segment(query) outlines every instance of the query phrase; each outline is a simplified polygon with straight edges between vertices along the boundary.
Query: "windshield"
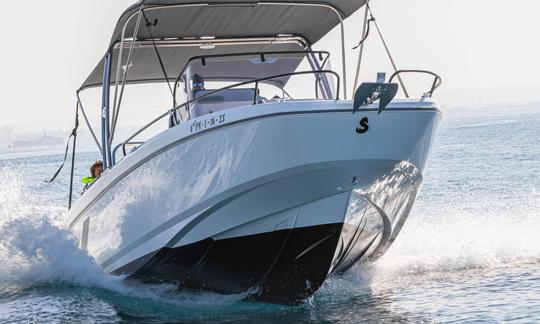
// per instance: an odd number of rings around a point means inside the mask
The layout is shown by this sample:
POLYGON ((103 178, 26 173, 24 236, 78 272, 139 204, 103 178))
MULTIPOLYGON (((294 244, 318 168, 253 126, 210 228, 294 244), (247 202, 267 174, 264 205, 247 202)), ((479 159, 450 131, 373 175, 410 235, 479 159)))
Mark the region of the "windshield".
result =
POLYGON ((329 53, 325 52, 276 52, 274 53, 255 53, 208 56, 192 58, 184 68, 177 81, 175 88, 175 105, 184 101, 194 101, 185 108, 188 113, 188 118, 233 107, 285 100, 328 99, 336 99, 336 91, 335 87, 337 75, 330 73, 329 53))

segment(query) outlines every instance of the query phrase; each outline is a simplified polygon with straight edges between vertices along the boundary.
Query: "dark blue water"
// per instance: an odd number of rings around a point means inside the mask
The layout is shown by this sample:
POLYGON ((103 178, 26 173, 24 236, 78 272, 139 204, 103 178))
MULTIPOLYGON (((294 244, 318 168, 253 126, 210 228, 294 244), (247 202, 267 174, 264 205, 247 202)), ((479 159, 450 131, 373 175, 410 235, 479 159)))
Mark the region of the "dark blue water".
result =
MULTIPOLYGON (((242 302, 242 295, 225 296, 216 294, 177 291, 169 285, 140 286, 106 274, 80 249, 65 226, 68 174, 66 169, 55 184, 46 184, 42 181, 53 173, 61 158, 59 152, 20 153, 0 152, 0 322, 246 322, 364 322, 383 321, 426 322, 499 321, 540 322, 540 106, 508 108, 447 109, 425 177, 425 184, 411 215, 395 244, 382 259, 371 265, 357 266, 345 275, 330 279, 317 294, 302 306, 292 307, 242 302)), ((93 152, 79 154, 76 179, 86 175, 86 167, 99 157, 93 152)))

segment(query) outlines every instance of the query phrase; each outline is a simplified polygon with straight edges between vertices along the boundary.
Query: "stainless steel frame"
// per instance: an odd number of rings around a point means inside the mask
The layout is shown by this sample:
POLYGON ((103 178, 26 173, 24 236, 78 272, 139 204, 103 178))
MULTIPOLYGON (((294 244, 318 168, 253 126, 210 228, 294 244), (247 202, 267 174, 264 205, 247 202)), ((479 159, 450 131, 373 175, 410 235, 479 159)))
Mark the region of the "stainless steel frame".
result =
MULTIPOLYGON (((268 44, 291 43, 296 43, 302 47, 307 47, 307 42, 302 36, 288 35, 286 36, 263 37, 245 38, 235 38, 213 39, 174 38, 174 39, 155 40, 156 45, 161 48, 172 47, 183 47, 194 46, 199 47, 206 44, 211 43, 214 45, 233 45, 268 44)), ((136 48, 153 47, 153 42, 146 40, 135 41, 136 48)), ((121 43, 119 42, 112 47, 115 49, 121 49, 121 43)), ((127 38, 126 41, 132 41, 132 38, 127 38)))
POLYGON ((108 139, 109 131, 109 101, 110 79, 111 53, 109 52, 105 57, 105 61, 103 77, 102 97, 101 118, 101 136, 102 158, 105 168, 109 168, 109 164, 107 163, 109 154, 109 143, 108 139))
POLYGON ((123 78, 119 96, 118 95, 118 89, 120 76, 120 72, 122 67, 122 53, 123 47, 121 47, 118 56, 118 60, 116 72, 115 87, 113 106, 112 126, 109 141, 111 146, 113 139, 114 135, 118 117, 120 107, 127 78, 129 72, 130 64, 134 48, 135 43, 139 29, 142 16, 143 5, 141 5, 139 12, 134 34, 131 42, 126 62, 126 69, 123 78))
MULTIPOLYGON (((127 138, 124 142, 119 144, 114 149, 115 153, 119 147, 122 147, 122 151, 125 157, 127 153, 125 149, 125 145, 136 143, 131 141, 138 135, 163 118, 170 115, 171 112, 179 111, 182 107, 188 107, 191 103, 222 91, 245 85, 253 83, 257 85, 262 81, 278 78, 286 76, 309 74, 313 74, 316 76, 320 74, 331 74, 335 76, 337 88, 335 100, 339 100, 340 80, 339 74, 331 70, 320 70, 316 71, 303 71, 280 74, 252 80, 241 82, 220 88, 220 89, 213 90, 198 97, 190 99, 168 111, 160 115, 142 127, 133 134, 127 138)), ((116 161, 115 156, 113 161, 116 161)))
MULTIPOLYGON (((173 102, 173 106, 177 106, 176 97, 176 91, 181 80, 184 74, 190 74, 186 72, 190 67, 190 63, 196 60, 205 59, 207 60, 212 58, 221 57, 234 57, 248 55, 271 55, 278 54, 276 55, 285 54, 301 54, 306 56, 313 71, 321 70, 325 68, 325 65, 330 55, 330 53, 326 51, 318 51, 307 50, 303 51, 286 51, 264 52, 251 52, 241 53, 219 54, 213 54, 201 56, 197 56, 190 58, 176 78, 174 79, 173 102), (315 54, 322 54, 326 55, 326 58, 322 65, 322 66, 318 64, 317 60, 313 58, 315 54)), ((185 85, 189 88, 189 82, 185 85)))
MULTIPOLYGON (((335 13, 339 20, 340 25, 341 39, 342 62, 343 98, 347 99, 346 65, 345 36, 345 29, 343 16, 341 14, 336 8, 328 4, 313 2, 281 2, 261 1, 256 3, 256 5, 292 6, 309 6, 326 8, 335 13)), ((150 11, 168 8, 191 7, 206 7, 213 6, 213 4, 203 3, 205 4, 186 4, 164 5, 147 7, 143 10, 150 11)), ((126 29, 132 18, 138 14, 138 12, 130 15, 124 24, 122 31, 121 42, 122 47, 125 39, 125 35, 126 29)), ((215 5, 224 6, 240 6, 243 4, 234 3, 220 2, 215 5)))
MULTIPOLYGON (((165 9, 175 7, 207 7, 213 5, 206 3, 204 4, 187 4, 161 5, 145 7, 141 4, 139 10, 131 14, 126 20, 122 28, 122 33, 120 42, 111 46, 105 57, 105 62, 102 87, 101 142, 100 148, 105 168, 109 168, 113 166, 115 162, 111 151, 112 137, 118 116, 117 116, 129 67, 129 62, 132 52, 136 46, 153 46, 152 42, 148 41, 136 42, 137 35, 141 20, 143 10, 151 11, 165 9), (119 94, 121 64, 126 40, 126 28, 134 17, 138 17, 134 34, 130 39, 131 42, 126 69, 122 83, 120 92, 119 94), (118 61, 115 78, 115 84, 113 120, 113 129, 111 129, 110 114, 110 95, 111 77, 112 55, 113 49, 119 47, 118 61)), ((252 44, 264 42, 270 43, 289 42, 295 42, 302 46, 307 47, 312 46, 306 40, 301 37, 294 35, 281 36, 261 38, 217 39, 206 40, 204 39, 185 39, 163 40, 155 40, 156 44, 163 46, 200 46, 209 42, 213 44, 227 45, 242 44, 252 44)), ((345 29, 341 13, 334 7, 328 4, 312 2, 283 2, 261 1, 254 5, 283 6, 310 6, 326 8, 335 13, 339 20, 341 35, 342 66, 343 94, 343 98, 347 100, 347 85, 346 70, 345 47, 345 29)), ((234 3, 220 2, 219 6, 237 6, 241 4, 234 3)), ((79 89, 80 92, 85 89, 79 89)))

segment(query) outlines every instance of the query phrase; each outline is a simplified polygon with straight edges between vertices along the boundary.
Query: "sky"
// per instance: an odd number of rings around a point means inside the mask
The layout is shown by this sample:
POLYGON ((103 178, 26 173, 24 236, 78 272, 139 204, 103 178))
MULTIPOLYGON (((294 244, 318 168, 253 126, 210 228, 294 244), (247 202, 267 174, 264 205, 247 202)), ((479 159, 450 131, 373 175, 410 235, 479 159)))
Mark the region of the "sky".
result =
MULTIPOLYGON (((534 0, 468 0, 372 0, 371 4, 374 14, 399 68, 430 69, 443 76, 443 86, 434 97, 444 107, 509 103, 540 102, 540 42, 538 36, 540 29, 540 1, 534 0)), ((12 1, 3 3, 0 27, 4 34, 4 40, 0 52, 0 126, 13 126, 18 132, 55 128, 68 130, 72 123, 74 104, 74 93, 105 52, 114 26, 120 15, 134 0, 57 0, 12 1)), ((377 35, 373 31, 366 43, 366 53, 361 72, 361 80, 374 80, 378 71, 392 72, 377 35)), ((352 87, 358 52, 350 50, 360 38, 363 14, 362 9, 346 21, 349 83, 352 87)), ((339 51, 340 47, 338 30, 333 30, 314 47, 331 51, 335 70, 340 71, 339 51)), ((152 116, 167 109, 151 96, 138 101, 138 106, 127 112, 128 117, 139 114, 152 116)), ((430 85, 427 79, 411 78, 409 92, 420 95, 430 85)), ((97 107, 92 100, 87 108, 93 121, 98 122, 97 107)), ((154 93, 166 95, 165 86, 154 93)), ((84 94, 97 97, 99 92, 84 94)))

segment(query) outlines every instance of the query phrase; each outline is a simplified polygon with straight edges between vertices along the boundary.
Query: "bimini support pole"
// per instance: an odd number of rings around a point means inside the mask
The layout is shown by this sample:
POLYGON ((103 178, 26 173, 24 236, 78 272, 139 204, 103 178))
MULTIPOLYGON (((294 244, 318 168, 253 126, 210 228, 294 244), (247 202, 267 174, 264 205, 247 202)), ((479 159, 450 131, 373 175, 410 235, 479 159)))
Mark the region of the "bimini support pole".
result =
POLYGON ((141 4, 134 32, 130 46, 121 83, 120 93, 118 89, 120 81, 120 73, 122 66, 122 55, 124 46, 125 36, 125 31, 126 25, 124 25, 123 33, 121 37, 120 48, 117 60, 117 67, 115 83, 115 87, 112 111, 112 122, 110 134, 109 143, 112 147, 112 143, 114 136, 115 132, 123 96, 124 91, 130 67, 135 44, 138 35, 140 23, 142 18, 144 6, 141 4))
MULTIPOLYGON (((374 20, 374 24, 381 40, 384 48, 392 66, 395 72, 399 71, 389 49, 387 44, 377 23, 378 22, 374 20)), ((400 85, 404 93, 406 98, 410 97, 408 92, 402 79, 400 75, 398 73, 397 77, 400 85)), ((373 17, 373 12, 372 14, 371 8, 368 7, 369 11, 373 17)))
POLYGON ((79 104, 77 101, 75 119, 75 124, 74 128, 72 132, 73 139, 72 152, 71 163, 70 182, 69 191, 68 210, 71 209, 73 197, 73 187, 74 173, 75 163, 76 147, 77 131, 79 124, 79 119, 78 121, 79 113, 79 104))
POLYGON ((100 152, 100 154, 103 154, 102 149, 97 138, 91 125, 90 124, 81 101, 79 91, 77 91, 76 94, 78 106, 86 124, 94 141, 95 142, 97 147, 100 152))
POLYGON ((110 83, 111 61, 111 51, 105 57, 105 62, 104 67, 102 89, 102 102, 101 119, 101 123, 102 159, 105 167, 110 169, 112 160, 111 155, 111 151, 109 141, 110 127, 110 123, 109 119, 110 115, 109 107, 110 101, 110 83))
POLYGON ((353 91, 356 91, 358 84, 358 83, 360 76, 360 72, 363 55, 366 36, 366 31, 368 24, 368 16, 369 4, 369 0, 367 0, 365 6, 364 20, 363 24, 362 33, 362 43, 361 41, 358 57, 357 67, 356 71, 354 84, 353 91))
POLYGON ((345 29, 343 20, 340 14, 339 17, 340 21, 341 41, 342 58, 343 88, 343 95, 344 100, 347 100, 347 81, 346 54, 345 33, 345 29))

